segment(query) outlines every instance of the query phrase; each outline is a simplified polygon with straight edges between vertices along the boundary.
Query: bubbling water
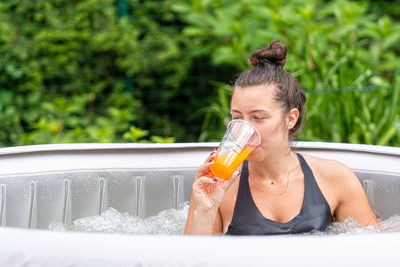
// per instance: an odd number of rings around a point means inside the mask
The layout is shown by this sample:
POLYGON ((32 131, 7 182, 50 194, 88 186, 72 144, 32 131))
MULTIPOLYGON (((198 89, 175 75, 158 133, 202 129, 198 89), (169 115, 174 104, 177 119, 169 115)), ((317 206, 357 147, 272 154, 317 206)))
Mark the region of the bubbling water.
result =
POLYGON ((109 208, 99 215, 86 217, 75 220, 71 225, 67 225, 55 222, 50 223, 49 228, 51 230, 83 231, 88 232, 126 233, 127 234, 157 234, 178 235, 183 233, 189 209, 189 203, 185 202, 177 209, 170 209, 159 212, 156 216, 153 216, 142 219, 138 217, 129 215, 127 212, 122 213, 113 208, 109 208))
MULTIPOLYGON (((70 225, 54 222, 50 223, 49 230, 74 231, 97 232, 136 234, 155 234, 178 235, 183 234, 189 209, 189 203, 185 202, 177 209, 170 209, 159 212, 156 216, 148 217, 144 219, 130 215, 126 212, 122 213, 113 208, 109 208, 99 215, 81 218, 76 220, 70 225)), ((391 217, 385 220, 379 219, 380 227, 363 227, 357 222, 353 220, 346 220, 342 222, 334 222, 329 225, 326 230, 322 232, 318 231, 310 233, 316 235, 333 235, 351 233, 365 233, 388 232, 400 232, 400 214, 391 217)))
POLYGON ((334 222, 330 224, 324 232, 316 232, 313 234, 333 235, 337 234, 354 233, 366 233, 389 232, 400 232, 400 214, 396 214, 385 220, 379 218, 379 226, 375 227, 371 226, 365 227, 362 226, 357 222, 353 220, 346 220, 342 222, 334 222))

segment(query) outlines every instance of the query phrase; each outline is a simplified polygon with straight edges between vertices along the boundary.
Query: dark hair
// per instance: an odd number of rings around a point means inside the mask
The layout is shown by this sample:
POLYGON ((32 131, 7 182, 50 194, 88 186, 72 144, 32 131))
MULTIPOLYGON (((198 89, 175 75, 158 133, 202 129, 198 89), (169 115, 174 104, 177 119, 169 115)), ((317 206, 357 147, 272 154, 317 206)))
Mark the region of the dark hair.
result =
POLYGON ((284 112, 287 113, 291 109, 296 107, 299 111, 299 116, 296 125, 289 131, 290 138, 297 133, 301 126, 303 116, 305 112, 305 107, 306 97, 299 82, 288 72, 282 69, 286 62, 287 47, 283 44, 275 40, 265 47, 254 51, 250 57, 251 68, 241 73, 235 82, 234 87, 240 87, 242 88, 267 84, 271 84, 276 88, 274 100, 281 104, 284 112))

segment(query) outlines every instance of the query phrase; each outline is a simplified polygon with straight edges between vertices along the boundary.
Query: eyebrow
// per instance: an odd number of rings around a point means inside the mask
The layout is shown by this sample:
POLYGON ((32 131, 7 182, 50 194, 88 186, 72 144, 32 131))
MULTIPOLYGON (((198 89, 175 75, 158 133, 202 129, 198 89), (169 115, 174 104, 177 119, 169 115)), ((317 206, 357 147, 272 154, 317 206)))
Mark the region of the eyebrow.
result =
MULTIPOLYGON (((250 111, 250 113, 254 113, 261 112, 269 114, 272 112, 265 110, 261 109, 257 109, 255 110, 250 111)), ((240 114, 242 113, 238 110, 231 110, 231 112, 240 113, 240 114)))

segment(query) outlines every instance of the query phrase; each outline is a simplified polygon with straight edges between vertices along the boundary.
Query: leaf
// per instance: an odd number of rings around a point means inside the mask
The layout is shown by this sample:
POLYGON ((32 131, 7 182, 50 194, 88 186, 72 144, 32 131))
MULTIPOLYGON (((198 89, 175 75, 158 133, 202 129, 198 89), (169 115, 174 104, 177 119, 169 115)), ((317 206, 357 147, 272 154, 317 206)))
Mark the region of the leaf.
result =
POLYGON ((173 143, 175 142, 175 138, 173 137, 165 137, 155 136, 151 136, 151 141, 155 143, 173 143))
POLYGON ((188 26, 183 30, 183 34, 189 36, 205 36, 207 35, 204 29, 198 28, 199 27, 188 26))
POLYGON ((192 8, 188 3, 178 2, 179 3, 174 3, 171 5, 171 9, 176 12, 179 13, 188 13, 192 8))
POLYGON ((216 65, 225 64, 229 64, 233 65, 237 64, 238 60, 237 56, 233 50, 234 49, 230 46, 222 46, 218 48, 213 52, 213 61, 216 65))
POLYGON ((130 130, 123 135, 124 140, 130 141, 132 142, 136 142, 142 138, 148 135, 148 131, 137 128, 133 126, 132 126, 128 129, 130 130))
POLYGON ((383 42, 382 47, 384 50, 388 49, 395 45, 398 45, 400 42, 400 31, 396 31, 398 32, 394 32, 385 38, 384 38, 383 42))

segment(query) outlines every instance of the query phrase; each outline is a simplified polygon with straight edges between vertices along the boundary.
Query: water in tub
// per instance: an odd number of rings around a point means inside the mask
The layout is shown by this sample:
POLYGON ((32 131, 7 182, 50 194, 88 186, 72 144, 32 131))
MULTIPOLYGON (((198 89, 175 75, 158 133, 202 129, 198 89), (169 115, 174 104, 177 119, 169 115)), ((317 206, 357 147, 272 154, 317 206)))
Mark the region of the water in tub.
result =
POLYGON ((55 222, 50 223, 49 229, 54 230, 68 230, 75 231, 98 232, 118 233, 137 234, 163 234, 174 235, 183 234, 189 209, 189 203, 185 202, 177 209, 170 209, 159 212, 156 216, 153 216, 142 219, 136 216, 132 216, 125 212, 124 213, 120 212, 113 208, 109 208, 99 215, 86 217, 75 220, 71 225, 67 225, 55 222))
MULTIPOLYGON (((176 235, 183 234, 184 229, 189 208, 189 203, 186 202, 177 209, 170 209, 162 211, 157 215, 142 219, 138 217, 132 216, 127 213, 122 213, 113 208, 109 208, 100 215, 81 218, 76 220, 70 225, 54 222, 50 223, 49 229, 54 230, 84 231, 89 232, 127 233, 128 234, 161 234, 176 235)), ((387 232, 396 232, 400 231, 400 215, 395 215, 385 220, 380 219, 381 226, 379 228, 371 227, 362 227, 356 222, 352 220, 348 220, 343 222, 334 222, 328 226, 327 230, 323 232, 316 232, 311 234, 323 235, 327 235, 349 233, 387 232)))

